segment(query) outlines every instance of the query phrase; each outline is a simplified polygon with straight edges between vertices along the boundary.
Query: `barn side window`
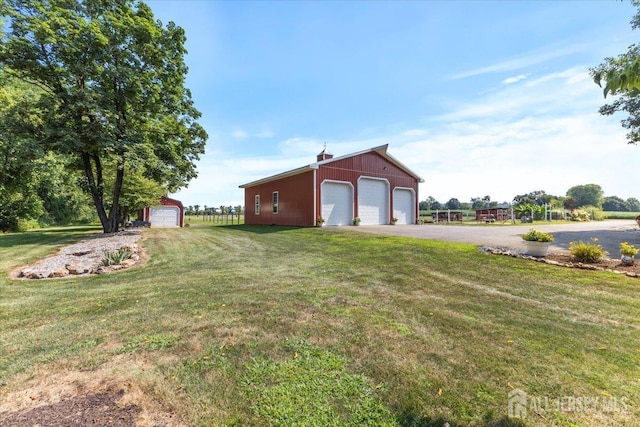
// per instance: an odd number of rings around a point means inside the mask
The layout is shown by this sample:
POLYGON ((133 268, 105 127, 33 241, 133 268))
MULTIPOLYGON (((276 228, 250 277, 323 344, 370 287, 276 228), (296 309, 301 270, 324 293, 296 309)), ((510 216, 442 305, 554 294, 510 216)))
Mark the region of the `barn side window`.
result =
POLYGON ((255 195, 255 214, 258 215, 260 214, 260 195, 255 195))
POLYGON ((276 214, 278 213, 278 200, 279 196, 278 191, 274 191, 276 192, 273 192, 272 204, 273 208, 273 213, 276 214))

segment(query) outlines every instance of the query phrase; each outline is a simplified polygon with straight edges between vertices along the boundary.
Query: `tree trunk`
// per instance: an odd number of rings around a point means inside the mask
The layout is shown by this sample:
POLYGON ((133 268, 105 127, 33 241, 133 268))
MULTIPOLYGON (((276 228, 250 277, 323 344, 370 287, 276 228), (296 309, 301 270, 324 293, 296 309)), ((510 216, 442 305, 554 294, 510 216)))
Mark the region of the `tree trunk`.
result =
POLYGON ((97 156, 91 156, 88 152, 84 152, 81 154, 84 172, 87 179, 89 190, 104 232, 107 233, 111 232, 111 228, 108 217, 107 217, 103 199, 102 174, 101 162, 97 156), (96 165, 96 173, 93 172, 93 167, 91 163, 92 157, 96 165))
POLYGON ((116 171, 116 179, 114 184, 113 197, 113 202, 110 210, 109 217, 109 222, 112 228, 112 232, 117 232, 119 223, 118 219, 119 207, 119 200, 121 195, 124 178, 124 165, 125 161, 124 159, 124 155, 121 155, 118 164, 116 171))

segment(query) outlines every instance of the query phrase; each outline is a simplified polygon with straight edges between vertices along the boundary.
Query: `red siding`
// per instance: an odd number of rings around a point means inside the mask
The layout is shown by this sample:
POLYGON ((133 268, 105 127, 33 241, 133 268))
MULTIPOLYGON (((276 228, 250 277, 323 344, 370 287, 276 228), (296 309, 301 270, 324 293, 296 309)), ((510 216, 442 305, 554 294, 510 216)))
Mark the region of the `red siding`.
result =
POLYGON ((280 225, 311 226, 315 225, 315 217, 313 199, 313 181, 314 171, 310 171, 277 180, 245 188, 245 223, 266 225, 275 224, 280 225), (272 196, 274 191, 278 191, 278 214, 273 214, 272 196), (255 195, 260 195, 260 215, 255 214, 255 195))
POLYGON ((184 226, 184 207, 181 201, 174 199, 163 197, 161 200, 161 205, 168 206, 177 206, 179 209, 179 226, 182 227, 184 226))
POLYGON ((320 186, 323 181, 327 179, 352 182, 354 189, 354 200, 356 201, 355 216, 359 216, 357 203, 358 197, 358 178, 364 176, 368 177, 383 178, 389 181, 389 187, 390 212, 393 212, 393 190, 398 187, 414 189, 416 204, 414 215, 417 219, 419 215, 417 204, 418 196, 418 180, 374 151, 357 156, 351 157, 333 162, 320 166, 317 176, 317 204, 319 213, 321 196, 320 191, 320 186))
MULTIPOLYGON (((181 201, 174 199, 163 197, 160 201, 160 205, 167 206, 175 206, 179 208, 179 226, 184 228, 184 207, 181 201)), ((150 206, 145 208, 137 211, 137 220, 149 221, 150 217, 150 206)))

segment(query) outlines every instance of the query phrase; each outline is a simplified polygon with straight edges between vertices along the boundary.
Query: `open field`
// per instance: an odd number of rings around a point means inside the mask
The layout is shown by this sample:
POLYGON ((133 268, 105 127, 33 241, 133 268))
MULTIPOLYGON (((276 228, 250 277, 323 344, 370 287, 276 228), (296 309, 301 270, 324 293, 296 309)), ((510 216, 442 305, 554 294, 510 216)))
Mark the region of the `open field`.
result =
MULTIPOLYGON (((601 211, 605 219, 625 219, 634 220, 640 213, 640 212, 610 211, 601 211)), ((463 213, 463 221, 461 222, 454 221, 453 223, 478 224, 478 223, 475 219, 475 210, 457 210, 463 213)), ((432 215, 437 211, 426 210, 421 210, 419 213, 420 218, 425 222, 433 222, 432 215)), ((554 219, 553 221, 547 221, 550 223, 561 223, 567 221, 554 219)), ((438 212, 448 212, 444 209, 438 212)), ((520 221, 516 219, 516 223, 520 224, 520 221)), ((539 220, 535 222, 548 222, 539 220)), ((557 215, 558 210, 554 210, 557 215)))
POLYGON ((92 230, 72 228, 0 236, 0 412, 53 401, 73 388, 89 391, 107 387, 123 389, 149 420, 157 410, 171 414, 184 425, 289 425, 490 426, 635 426, 640 418, 640 281, 611 274, 567 269, 482 253, 473 245, 358 233, 350 229, 225 226, 195 222, 187 229, 145 229, 142 243, 151 259, 142 267, 89 278, 46 281, 9 281, 6 272, 45 255, 92 230), (528 395, 525 419, 507 418, 509 391, 521 390, 528 395), (534 413, 531 402, 543 403, 534 413))

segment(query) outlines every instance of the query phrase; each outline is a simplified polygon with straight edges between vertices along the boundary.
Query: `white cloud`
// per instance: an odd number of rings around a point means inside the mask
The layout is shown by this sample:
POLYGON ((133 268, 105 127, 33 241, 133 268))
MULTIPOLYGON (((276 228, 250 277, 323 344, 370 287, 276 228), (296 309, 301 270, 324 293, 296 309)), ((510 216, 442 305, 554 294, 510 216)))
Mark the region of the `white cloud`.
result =
POLYGON ((438 121, 453 122, 468 120, 477 121, 481 119, 495 120, 499 118, 503 120, 515 120, 525 115, 530 116, 538 116, 544 113, 566 115, 571 110, 591 108, 591 111, 596 111, 601 100, 596 85, 590 81, 584 67, 573 67, 568 69, 551 73, 529 80, 524 85, 506 85, 497 90, 486 93, 470 101, 456 105, 454 100, 449 101, 451 111, 435 117, 438 121), (574 99, 569 104, 566 99, 574 99), (581 99, 587 95, 590 99, 581 99))
POLYGON ((516 195, 539 189, 561 196, 573 185, 592 183, 600 184, 607 195, 617 195, 624 198, 637 197, 638 191, 633 184, 622 178, 628 171, 636 169, 640 159, 639 148, 626 144, 625 133, 616 119, 600 116, 596 110, 603 101, 598 90, 585 73, 572 69, 540 78, 536 83, 514 90, 510 87, 474 101, 473 105, 466 104, 438 118, 437 129, 431 129, 428 137, 389 147, 397 158, 406 159, 406 163, 427 180, 421 187, 421 200, 431 195, 444 202, 453 196, 465 202, 474 197, 490 194, 495 201, 509 201, 516 195))
POLYGON ((268 129, 262 129, 256 132, 252 133, 247 131, 243 129, 235 129, 231 134, 232 138, 237 139, 241 139, 239 140, 250 138, 259 139, 263 139, 272 138, 276 135, 274 132, 268 129))
MULTIPOLYGON (((530 79, 523 85, 508 85, 464 102, 453 102, 450 110, 418 126, 414 124, 366 139, 327 140, 327 149, 337 156, 344 155, 388 143, 390 153, 427 181, 419 187, 421 201, 430 195, 445 203, 452 196, 464 201, 489 194, 496 201, 510 201, 515 195, 537 190, 544 190, 551 194, 564 195, 567 189, 578 184, 595 183, 601 185, 607 195, 617 195, 624 198, 639 196, 635 183, 625 178, 640 165, 640 148, 626 144, 625 130, 620 127, 618 118, 600 116, 596 111, 604 101, 600 91, 583 68, 575 67, 530 79)), ((326 141, 315 138, 293 137, 280 141, 272 157, 249 156, 230 158, 223 152, 209 153, 199 166, 200 177, 187 189, 176 195, 187 204, 210 202, 214 205, 243 204, 243 191, 237 187, 245 183, 312 163, 326 141)))
POLYGON ((513 84, 525 79, 529 76, 525 74, 519 74, 521 75, 514 76, 503 80, 502 83, 506 85, 511 84, 513 84))
POLYGON ((415 136, 423 136, 427 134, 427 131, 423 129, 411 129, 404 132, 403 133, 404 136, 412 137, 415 136))
POLYGON ((249 135, 246 131, 240 129, 233 131, 231 134, 232 137, 236 139, 244 139, 248 137, 249 135))
POLYGON ((587 46, 583 44, 576 44, 556 49, 552 47, 545 47, 521 56, 516 57, 494 64, 455 74, 449 77, 452 80, 456 80, 491 73, 515 71, 543 63, 558 58, 581 52, 586 50, 587 46))

